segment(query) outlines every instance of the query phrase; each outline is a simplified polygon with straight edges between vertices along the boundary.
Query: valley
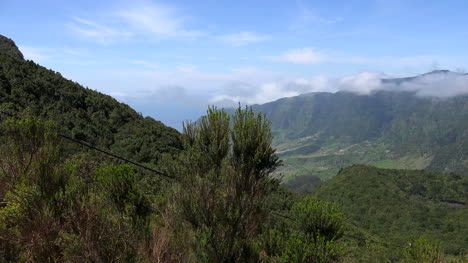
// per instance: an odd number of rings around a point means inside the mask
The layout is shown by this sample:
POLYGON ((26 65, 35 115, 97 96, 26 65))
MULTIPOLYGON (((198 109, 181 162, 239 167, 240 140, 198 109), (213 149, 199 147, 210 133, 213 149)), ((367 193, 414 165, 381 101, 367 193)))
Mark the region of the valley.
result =
MULTIPOLYGON (((345 92, 331 93, 311 93, 283 99, 262 105, 253 105, 254 110, 263 113, 272 121, 273 133, 275 137, 274 146, 286 165, 277 172, 282 174, 285 181, 292 180, 297 176, 311 175, 326 180, 332 177, 341 169, 354 164, 364 163, 383 168, 410 169, 427 169, 436 171, 451 172, 468 175, 468 141, 465 134, 468 130, 468 96, 441 99, 419 96, 413 93, 396 91, 378 91, 369 95, 359 95, 345 92)), ((413 81, 417 77, 398 81, 413 81)), ((449 74, 447 73, 433 72, 428 74, 449 74)))

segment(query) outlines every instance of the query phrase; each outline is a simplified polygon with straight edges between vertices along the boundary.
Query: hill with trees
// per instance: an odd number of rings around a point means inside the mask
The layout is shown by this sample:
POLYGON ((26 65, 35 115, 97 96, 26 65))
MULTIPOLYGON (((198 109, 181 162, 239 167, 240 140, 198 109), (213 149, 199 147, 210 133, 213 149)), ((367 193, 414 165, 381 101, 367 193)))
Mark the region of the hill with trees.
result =
POLYGON ((4 118, 10 115, 20 116, 27 113, 53 120, 62 132, 73 138, 86 141, 94 145, 109 149, 116 153, 140 162, 150 163, 156 165, 162 153, 176 153, 181 150, 180 134, 175 130, 149 117, 144 117, 128 106, 117 101, 112 97, 84 87, 77 83, 66 79, 59 73, 45 68, 32 61, 26 61, 12 40, 0 35, 0 117, 4 118))
POLYGON ((429 239, 439 241, 447 252, 451 254, 466 254, 468 241, 468 187, 468 177, 454 174, 444 174, 430 171, 414 170, 382 169, 364 165, 355 165, 340 171, 338 175, 312 190, 312 195, 323 200, 335 203, 347 217, 347 222, 352 225, 388 242, 396 244, 403 244, 411 237, 424 236, 429 239))
MULTIPOLYGON (((297 176, 312 175, 325 179, 332 177, 342 168, 354 164, 365 163, 384 168, 413 169, 425 169, 443 172, 452 172, 468 175, 468 95, 445 98, 421 97, 414 92, 396 91, 378 91, 365 95, 348 92, 303 94, 295 97, 285 98, 266 104, 253 106, 255 111, 264 113, 272 122, 272 127, 275 138, 274 144, 285 164, 281 172, 285 175, 285 179, 291 179, 297 176)), ((400 83, 413 78, 386 80, 400 83)), ((427 74, 446 74, 437 72, 427 74)))

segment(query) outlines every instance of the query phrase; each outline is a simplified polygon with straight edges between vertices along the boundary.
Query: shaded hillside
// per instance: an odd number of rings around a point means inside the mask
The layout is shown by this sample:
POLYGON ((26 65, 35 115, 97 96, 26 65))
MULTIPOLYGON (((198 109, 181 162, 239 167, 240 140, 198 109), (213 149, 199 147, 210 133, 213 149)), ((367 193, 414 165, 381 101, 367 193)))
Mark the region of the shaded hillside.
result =
POLYGON ((15 115, 20 114, 26 110, 35 115, 42 116, 52 120, 57 123, 62 131, 74 138, 87 141, 95 145, 111 149, 116 153, 140 162, 155 163, 159 160, 161 153, 177 153, 181 147, 179 133, 175 130, 149 117, 143 117, 127 105, 119 102, 111 97, 84 87, 63 77, 58 73, 47 69, 31 61, 22 60, 19 51, 11 40, 3 37, 0 40, 0 82, 0 111, 15 115))
POLYGON ((331 179, 314 189, 313 194, 321 199, 337 203, 348 218, 348 222, 373 234, 389 242, 400 243, 412 236, 419 236, 424 235, 432 239, 441 241, 447 252, 453 254, 466 253, 468 241, 468 190, 468 177, 458 175, 416 170, 381 169, 363 165, 355 165, 339 172, 337 176, 331 179))
MULTIPOLYGON (((368 163, 387 168, 420 169, 425 168, 438 171, 468 174, 468 95, 443 99, 417 96, 411 92, 378 91, 369 95, 360 95, 348 92, 326 93, 310 93, 261 105, 255 105, 254 110, 265 113, 272 122, 275 136, 275 144, 286 165, 283 171, 288 177, 313 174, 325 178, 335 175, 339 169, 357 163, 368 163)), ((400 79, 396 81, 408 81, 400 79)))
POLYGON ((23 55, 19 50, 14 41, 2 35, 0 35, 0 52, 1 54, 5 54, 16 58, 22 60, 24 59, 23 55))

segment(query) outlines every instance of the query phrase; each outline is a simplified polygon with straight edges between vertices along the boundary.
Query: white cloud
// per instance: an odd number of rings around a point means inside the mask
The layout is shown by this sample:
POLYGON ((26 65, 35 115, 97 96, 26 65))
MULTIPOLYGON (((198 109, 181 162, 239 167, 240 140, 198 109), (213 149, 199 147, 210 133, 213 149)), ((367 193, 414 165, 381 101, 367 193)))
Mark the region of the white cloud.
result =
POLYGON ((321 75, 315 76, 303 76, 299 78, 287 77, 280 73, 271 72, 250 66, 235 68, 222 72, 215 73, 201 69, 192 65, 179 65, 170 70, 159 68, 155 65, 146 61, 131 61, 135 64, 144 66, 151 70, 123 70, 107 72, 97 72, 100 77, 104 76, 108 79, 113 79, 113 84, 107 81, 89 86, 99 86, 122 99, 132 99, 136 104, 139 99, 159 98, 157 99, 164 102, 175 100, 188 105, 185 99, 203 110, 209 103, 227 107, 236 106, 238 102, 245 104, 262 104, 286 97, 290 97, 312 92, 329 92, 346 91, 363 95, 367 95, 379 90, 412 91, 421 96, 449 97, 468 93, 468 77, 455 74, 432 74, 423 76, 413 81, 400 84, 386 82, 382 83, 381 78, 390 78, 381 72, 363 72, 352 75, 340 77, 330 77, 321 75), (173 96, 182 92, 186 95, 179 97, 173 96), (139 87, 137 91, 128 87, 139 87), (168 95, 170 90, 172 95, 168 95))
POLYGON ((270 37, 265 35, 263 35, 256 33, 247 31, 244 31, 240 32, 221 36, 220 35, 219 39, 231 45, 236 46, 242 46, 255 43, 261 42, 270 39, 270 37))
POLYGON ((186 19, 183 15, 179 14, 175 8, 169 6, 158 4, 147 4, 138 6, 116 12, 116 16, 122 19, 123 22, 131 27, 133 31, 143 34, 149 34, 159 38, 191 38, 196 37, 202 34, 202 32, 194 30, 190 30, 186 28, 186 19))
POLYGON ((321 16, 313 10, 305 7, 301 7, 298 12, 288 29, 295 30, 299 30, 310 29, 312 27, 332 25, 342 21, 342 18, 328 18, 321 16))
POLYGON ((389 91, 410 91, 419 96, 443 97, 450 97, 468 93, 468 75, 463 75, 452 73, 427 74, 410 81, 399 84, 396 82, 382 82, 382 79, 389 77, 383 73, 377 72, 363 72, 358 74, 336 78, 332 78, 324 76, 317 76, 307 79, 303 78, 293 80, 265 82, 257 85, 251 84, 247 81, 234 83, 226 87, 222 93, 211 97, 210 102, 221 106, 230 107, 237 105, 240 102, 246 104, 261 104, 277 100, 286 97, 290 97, 312 92, 330 92, 345 91, 355 93, 361 95, 369 95, 376 91, 386 90, 389 91))
POLYGON ((384 89, 412 91, 416 92, 416 94, 420 96, 441 97, 451 97, 463 94, 468 94, 468 75, 462 75, 451 72, 447 73, 426 74, 414 80, 409 82, 405 82, 400 85, 396 85, 388 84, 384 85, 384 89))
POLYGON ((468 94, 468 76, 450 72, 446 73, 442 72, 426 74, 400 83, 393 81, 389 81, 381 82, 382 79, 388 78, 385 74, 374 72, 365 72, 342 78, 337 81, 337 90, 353 92, 358 94, 367 95, 379 90, 394 91, 408 91, 413 92, 419 96, 439 97, 440 98, 451 97, 464 94, 468 94))
POLYGON ((85 19, 78 17, 73 17, 72 20, 74 21, 67 25, 71 29, 81 36, 87 38, 94 40, 101 43, 106 44, 112 41, 117 38, 128 37, 132 35, 132 33, 121 29, 115 28, 111 26, 101 24, 85 19))
POLYGON ((225 88, 222 94, 214 96, 209 101, 217 105, 228 107, 235 106, 239 102, 247 104, 261 104, 277 100, 286 97, 293 97, 305 93, 325 91, 330 91, 329 79, 323 76, 317 76, 309 79, 302 79, 279 81, 271 81, 262 83, 258 85, 250 84, 247 82, 241 82, 233 83, 225 88))
POLYGON ((124 38, 140 36, 149 37, 156 39, 185 38, 193 38, 204 34, 200 31, 187 29, 187 18, 181 14, 173 7, 159 4, 149 3, 142 3, 129 7, 122 8, 113 12, 109 12, 92 20, 79 17, 73 17, 71 22, 67 26, 80 36, 94 40, 99 42, 105 44, 124 38))
POLYGON ((19 46, 19 48, 26 60, 27 59, 32 60, 36 62, 36 63, 41 62, 43 62, 50 58, 50 56, 45 54, 46 53, 43 49, 27 46, 19 46))
POLYGON ((338 90, 345 91, 353 92, 355 93, 368 95, 373 91, 378 90, 382 88, 381 79, 385 77, 385 75, 381 73, 371 72, 363 72, 358 74, 344 77, 340 79, 336 82, 337 88, 338 90))
POLYGON ((210 102, 221 106, 230 107, 237 105, 238 102, 249 104, 260 104, 276 100, 280 98, 287 97, 296 96, 300 94, 298 92, 290 91, 285 91, 280 83, 270 82, 272 83, 266 83, 258 87, 254 94, 236 95, 218 95, 211 98, 210 102))
POLYGON ((288 62, 296 64, 318 64, 324 62, 328 60, 328 58, 326 54, 317 50, 313 48, 301 48, 303 49, 298 49, 290 50, 279 56, 275 57, 273 57, 273 60, 288 62))

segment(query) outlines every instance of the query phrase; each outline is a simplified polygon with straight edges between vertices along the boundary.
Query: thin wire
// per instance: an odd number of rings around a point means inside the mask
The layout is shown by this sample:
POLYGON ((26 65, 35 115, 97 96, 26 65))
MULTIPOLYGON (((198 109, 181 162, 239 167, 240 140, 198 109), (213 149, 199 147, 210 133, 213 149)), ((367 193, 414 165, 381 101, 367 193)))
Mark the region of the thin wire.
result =
MULTIPOLYGON (((89 148, 100 152, 113 157, 114 158, 118 159, 144 169, 148 170, 161 176, 163 176, 172 180, 176 180, 176 178, 174 177, 146 166, 133 161, 125 158, 106 151, 102 149, 96 147, 86 142, 76 139, 73 138, 64 134, 58 133, 57 133, 59 137, 69 140, 73 142, 89 148)), ((14 117, 13 115, 5 112, 0 112, 10 117, 14 117)))
POLYGON ((157 174, 173 180, 176 180, 176 178, 172 176, 143 165, 130 160, 123 157, 118 156, 114 154, 101 149, 84 142, 80 140, 75 139, 66 135, 58 133, 59 136, 63 138, 71 141, 81 145, 100 152, 126 162, 134 165, 144 169, 148 170, 157 174))

